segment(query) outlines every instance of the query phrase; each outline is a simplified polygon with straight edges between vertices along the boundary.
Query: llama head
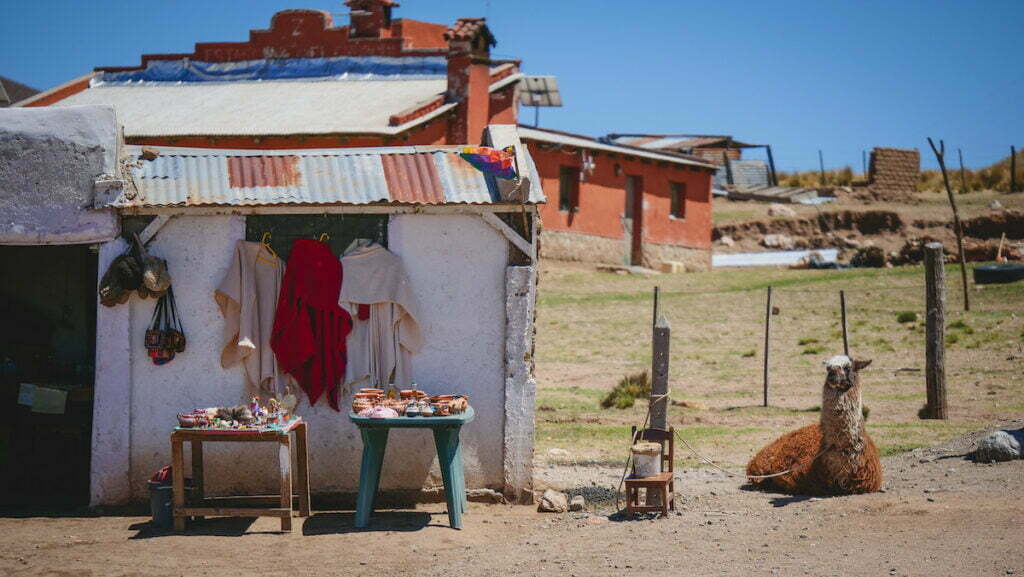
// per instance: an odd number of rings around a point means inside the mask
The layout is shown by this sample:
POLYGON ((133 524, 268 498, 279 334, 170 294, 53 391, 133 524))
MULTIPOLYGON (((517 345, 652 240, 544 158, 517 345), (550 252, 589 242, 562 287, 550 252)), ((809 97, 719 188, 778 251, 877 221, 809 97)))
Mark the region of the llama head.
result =
POLYGON ((860 360, 854 360, 844 355, 837 355, 827 360, 825 364, 827 371, 826 382, 826 386, 841 391, 846 391, 855 385, 859 384, 859 371, 871 364, 871 360, 862 361, 860 360))

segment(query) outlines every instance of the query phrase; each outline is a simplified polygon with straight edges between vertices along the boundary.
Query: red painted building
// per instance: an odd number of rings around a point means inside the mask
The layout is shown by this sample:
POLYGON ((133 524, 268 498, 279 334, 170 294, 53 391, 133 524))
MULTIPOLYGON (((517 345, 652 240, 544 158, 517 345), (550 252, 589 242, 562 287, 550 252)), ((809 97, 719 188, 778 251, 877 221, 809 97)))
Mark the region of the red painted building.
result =
MULTIPOLYGON (((391 0, 348 0, 350 24, 336 27, 329 13, 315 10, 285 10, 274 15, 267 30, 252 30, 248 41, 196 43, 193 53, 144 55, 137 66, 104 67, 18 104, 22 106, 114 105, 127 143, 160 146, 268 149, 359 147, 479 143, 486 125, 518 123, 520 62, 489 57, 495 41, 483 18, 464 18, 449 26, 392 17, 397 4, 391 0)), ((709 267, 711 242, 710 191, 714 166, 700 159, 558 132, 522 127, 522 139, 528 142, 549 201, 543 211, 542 254, 550 258, 656 266, 665 261, 682 261, 692 270, 709 267)))

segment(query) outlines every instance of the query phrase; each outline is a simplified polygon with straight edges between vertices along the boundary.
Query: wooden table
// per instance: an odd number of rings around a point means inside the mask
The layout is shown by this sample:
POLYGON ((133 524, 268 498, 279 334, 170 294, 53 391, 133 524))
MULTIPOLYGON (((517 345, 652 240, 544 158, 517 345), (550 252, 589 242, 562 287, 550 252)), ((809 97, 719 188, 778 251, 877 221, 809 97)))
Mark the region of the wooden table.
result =
POLYGON ((185 528, 186 517, 221 516, 234 516, 247 517, 266 516, 281 517, 281 531, 292 531, 293 497, 298 497, 300 517, 310 516, 310 495, 308 471, 307 436, 307 424, 299 418, 281 428, 248 431, 176 428, 171 437, 173 480, 173 507, 174 529, 182 532, 185 528), (212 506, 212 502, 244 499, 265 500, 277 500, 277 497, 249 497, 233 496, 207 500, 204 493, 203 468, 203 442, 273 442, 279 444, 280 488, 279 507, 242 507, 212 506), (186 506, 185 497, 183 444, 187 441, 191 444, 194 506, 186 506), (297 485, 297 495, 293 495, 292 470, 292 458, 293 446, 296 460, 295 480, 297 485), (291 438, 294 433, 294 444, 291 438))
POLYGON ((350 420, 359 427, 364 445, 357 498, 356 527, 368 527, 378 489, 389 430, 393 428, 430 428, 433 433, 443 480, 450 524, 453 528, 462 529, 462 514, 467 510, 465 479, 459 435, 462 425, 473 421, 475 414, 471 406, 461 414, 443 417, 420 417, 374 418, 360 417, 350 411, 350 420))

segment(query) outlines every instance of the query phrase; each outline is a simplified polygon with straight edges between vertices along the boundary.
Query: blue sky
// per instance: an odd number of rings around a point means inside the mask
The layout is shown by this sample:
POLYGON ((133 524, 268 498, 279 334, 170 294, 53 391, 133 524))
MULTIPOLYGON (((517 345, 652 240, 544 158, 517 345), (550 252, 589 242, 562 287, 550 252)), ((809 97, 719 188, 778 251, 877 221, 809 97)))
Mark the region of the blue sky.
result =
MULTIPOLYGON (((827 168, 848 165, 860 171, 861 151, 876 145, 920 148, 926 166, 935 165, 924 137, 945 138, 948 150, 962 147, 968 166, 983 166, 1008 154, 1010 144, 1024 145, 1024 66, 1019 65, 1024 34, 1024 3, 1018 0, 940 1, 713 2, 574 0, 405 0, 395 16, 446 23, 460 16, 486 16, 498 40, 495 56, 523 58, 526 73, 557 75, 566 107, 541 110, 541 126, 594 135, 616 132, 671 132, 731 134, 740 140, 772 144, 779 170, 816 169, 821 148, 827 168)), ((315 8, 337 13, 336 21, 347 22, 341 0, 180 0, 159 2, 98 0, 7 2, 0 17, 0 74, 44 90, 100 66, 137 64, 142 53, 190 52, 195 41, 245 41, 249 29, 266 27, 273 12, 288 8, 315 8)), ((533 109, 523 109, 523 120, 532 123, 533 109)))

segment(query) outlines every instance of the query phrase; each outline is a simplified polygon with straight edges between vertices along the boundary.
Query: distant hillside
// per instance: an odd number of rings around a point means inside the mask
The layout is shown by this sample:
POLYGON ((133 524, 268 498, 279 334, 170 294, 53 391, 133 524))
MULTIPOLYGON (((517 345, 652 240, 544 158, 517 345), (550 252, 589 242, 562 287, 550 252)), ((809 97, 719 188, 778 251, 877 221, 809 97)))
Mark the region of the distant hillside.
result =
MULTIPOLYGON (((955 192, 992 190, 1002 192, 1009 192, 1010 184, 1010 157, 1008 156, 991 165, 977 170, 965 169, 966 187, 961 177, 956 156, 947 156, 947 166, 951 185, 955 192)), ((825 171, 825 182, 823 183, 819 171, 790 172, 778 172, 779 185, 810 188, 824 186, 848 186, 856 180, 866 179, 866 175, 854 173, 851 167, 847 166, 839 169, 825 171)), ((944 191, 941 170, 925 170, 921 172, 917 188, 921 191, 944 191)), ((1024 190, 1024 152, 1018 148, 1016 169, 1018 190, 1024 190)))
MULTIPOLYGON (((1010 186, 1010 155, 987 167, 976 170, 964 169, 966 179, 962 179, 958 163, 954 157, 947 157, 947 169, 951 187, 958 192, 992 190, 1003 192, 1009 192, 1010 186)), ((941 171, 937 170, 927 170, 921 172, 918 189, 923 191, 934 190, 944 190, 941 171)), ((1018 148, 1016 155, 1016 178, 1018 190, 1024 190, 1024 153, 1018 148)))

